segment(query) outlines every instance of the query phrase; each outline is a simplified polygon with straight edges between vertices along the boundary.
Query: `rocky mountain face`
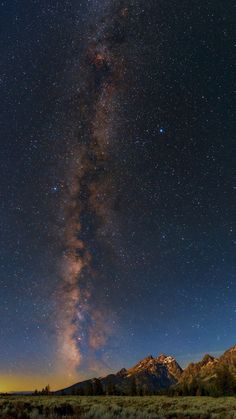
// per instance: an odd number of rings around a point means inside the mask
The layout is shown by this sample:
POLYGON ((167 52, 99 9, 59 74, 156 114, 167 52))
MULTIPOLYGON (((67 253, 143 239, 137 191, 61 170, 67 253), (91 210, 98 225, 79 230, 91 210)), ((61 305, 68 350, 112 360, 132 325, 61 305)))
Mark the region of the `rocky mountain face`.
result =
POLYGON ((223 365, 228 366, 232 372, 232 373, 236 375, 236 345, 233 346, 233 347, 228 350, 219 358, 219 362, 223 365))
POLYGON ((217 368, 219 362, 217 358, 214 358, 213 356, 206 354, 200 362, 194 363, 190 363, 186 369, 184 370, 182 375, 180 378, 179 383, 190 383, 195 379, 209 379, 213 377, 215 375, 216 371, 216 366, 217 368))
POLYGON ((78 383, 66 389, 55 392, 55 394, 125 394, 154 394, 164 390, 171 389, 181 390, 180 392, 187 389, 194 395, 204 387, 214 386, 220 376, 218 371, 222 371, 220 380, 223 382, 229 378, 230 383, 224 383, 234 389, 234 376, 236 384, 236 344, 217 359, 207 353, 200 362, 194 363, 190 363, 184 371, 172 356, 161 355, 157 357, 149 356, 143 359, 131 368, 127 369, 124 368, 115 374, 111 374, 101 378, 96 378, 78 383))
POLYGON ((190 383, 194 380, 211 381, 216 377, 218 371, 224 367, 228 368, 232 374, 236 376, 236 345, 235 345, 224 353, 223 355, 218 358, 216 358, 210 355, 205 355, 201 361, 196 363, 190 363, 181 376, 179 380, 180 383, 190 383))
POLYGON ((169 392, 176 395, 196 395, 219 396, 231 396, 236 394, 236 345, 228 350, 218 358, 216 358, 210 355, 205 355, 201 361, 196 363, 191 363, 183 372, 177 384, 169 389, 169 392))
POLYGON ((177 383, 182 373, 182 369, 173 357, 164 355, 160 355, 159 357, 155 358, 150 356, 142 360, 137 364, 133 367, 127 370, 125 377, 126 380, 135 380, 137 387, 145 389, 149 391, 154 392, 163 388, 167 388, 172 385, 177 383))
POLYGON ((146 394, 155 393, 177 383, 183 371, 179 365, 173 357, 164 355, 160 355, 159 357, 155 358, 151 356, 146 357, 137 364, 128 370, 124 368, 116 374, 111 374, 102 378, 89 380, 76 384, 66 389, 56 392, 56 394, 87 394, 93 392, 93 393, 120 394, 146 394))
POLYGON ((157 358, 158 362, 162 363, 166 365, 170 374, 178 381, 180 378, 183 372, 182 368, 180 366, 175 359, 171 356, 170 356, 161 355, 157 358))

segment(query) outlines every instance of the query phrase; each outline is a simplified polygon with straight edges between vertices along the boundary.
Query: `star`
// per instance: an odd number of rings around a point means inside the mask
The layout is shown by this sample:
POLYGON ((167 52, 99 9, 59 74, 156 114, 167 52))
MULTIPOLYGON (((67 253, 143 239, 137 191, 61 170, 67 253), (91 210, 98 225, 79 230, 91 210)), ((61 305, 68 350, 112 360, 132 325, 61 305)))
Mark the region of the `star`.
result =
POLYGON ((59 191, 59 187, 60 186, 56 185, 52 187, 51 190, 51 191, 55 193, 59 191))

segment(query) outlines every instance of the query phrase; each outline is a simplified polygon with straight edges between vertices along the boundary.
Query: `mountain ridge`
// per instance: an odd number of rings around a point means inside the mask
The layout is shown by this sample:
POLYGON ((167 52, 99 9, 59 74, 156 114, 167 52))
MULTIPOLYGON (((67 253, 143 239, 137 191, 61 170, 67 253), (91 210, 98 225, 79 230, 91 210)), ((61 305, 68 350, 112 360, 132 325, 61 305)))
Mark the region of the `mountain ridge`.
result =
POLYGON ((53 393, 59 395, 66 394, 78 394, 82 395, 97 394, 119 394, 123 395, 130 394, 156 394, 169 389, 176 389, 191 388, 195 382, 201 383, 201 385, 214 383, 218 375, 219 369, 228 369, 228 375, 236 378, 236 345, 234 345, 217 358, 209 354, 204 355, 200 361, 196 362, 192 362, 183 370, 174 357, 170 355, 161 354, 156 357, 149 355, 141 360, 132 367, 127 369, 123 368, 116 373, 109 374, 103 377, 89 379, 75 384, 64 389, 55 392, 53 393))

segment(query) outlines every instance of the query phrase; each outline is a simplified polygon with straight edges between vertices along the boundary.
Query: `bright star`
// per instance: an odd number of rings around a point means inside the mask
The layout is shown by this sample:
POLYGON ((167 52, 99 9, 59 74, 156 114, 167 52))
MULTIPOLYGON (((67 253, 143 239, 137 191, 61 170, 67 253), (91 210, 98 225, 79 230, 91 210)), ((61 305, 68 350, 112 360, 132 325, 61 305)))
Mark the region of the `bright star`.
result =
POLYGON ((57 192, 59 188, 58 189, 58 185, 57 187, 56 185, 52 187, 52 191, 55 192, 57 192))

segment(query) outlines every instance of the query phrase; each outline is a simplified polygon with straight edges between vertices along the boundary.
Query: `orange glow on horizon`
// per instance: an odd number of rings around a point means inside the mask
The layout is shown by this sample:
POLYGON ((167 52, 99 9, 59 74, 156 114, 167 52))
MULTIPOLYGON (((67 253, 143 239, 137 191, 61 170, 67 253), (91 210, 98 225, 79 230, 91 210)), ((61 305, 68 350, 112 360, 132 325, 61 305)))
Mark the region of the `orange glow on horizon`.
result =
POLYGON ((76 383, 76 382, 84 380, 86 377, 80 375, 76 376, 49 375, 45 376, 39 375, 21 374, 17 375, 16 374, 12 375, 8 374, 0 374, 0 393, 10 392, 25 391, 34 391, 35 389, 40 390, 44 387, 49 384, 52 391, 60 389, 65 388, 76 383))

